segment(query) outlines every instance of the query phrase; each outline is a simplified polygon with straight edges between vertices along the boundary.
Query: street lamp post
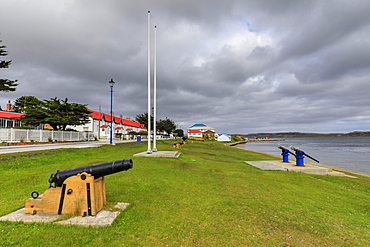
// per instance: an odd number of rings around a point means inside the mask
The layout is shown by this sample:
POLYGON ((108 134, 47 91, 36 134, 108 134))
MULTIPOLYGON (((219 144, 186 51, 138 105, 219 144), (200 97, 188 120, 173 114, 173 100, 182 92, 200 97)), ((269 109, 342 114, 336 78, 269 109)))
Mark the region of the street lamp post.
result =
POLYGON ((110 126, 110 144, 113 144, 113 140, 112 142, 113 136, 113 87, 115 83, 112 78, 109 82, 110 88, 110 113, 111 117, 110 126))
POLYGON ((168 138, 168 120, 166 116, 166 141, 168 138))
POLYGON ((157 133, 156 118, 157 105, 156 102, 156 87, 157 89, 156 82, 157 77, 156 74, 156 36, 156 25, 154 28, 154 88, 153 92, 154 96, 153 105, 153 126, 153 147, 152 151, 155 152, 157 152, 156 143, 156 131, 157 133))

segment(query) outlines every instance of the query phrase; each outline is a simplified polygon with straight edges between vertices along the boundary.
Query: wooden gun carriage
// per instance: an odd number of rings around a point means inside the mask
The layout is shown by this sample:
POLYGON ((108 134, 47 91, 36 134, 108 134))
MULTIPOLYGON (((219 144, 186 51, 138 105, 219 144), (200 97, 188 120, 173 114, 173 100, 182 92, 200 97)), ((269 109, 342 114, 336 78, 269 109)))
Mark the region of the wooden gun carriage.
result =
POLYGON ((55 214, 66 215, 71 214, 75 215, 90 216, 96 215, 99 211, 103 209, 106 199, 104 176, 118 172, 127 170, 133 168, 133 163, 131 159, 124 159, 115 161, 90 165, 57 171, 57 173, 51 175, 49 179, 50 186, 41 197, 35 190, 31 195, 33 197, 26 201, 25 210, 25 214, 55 214))

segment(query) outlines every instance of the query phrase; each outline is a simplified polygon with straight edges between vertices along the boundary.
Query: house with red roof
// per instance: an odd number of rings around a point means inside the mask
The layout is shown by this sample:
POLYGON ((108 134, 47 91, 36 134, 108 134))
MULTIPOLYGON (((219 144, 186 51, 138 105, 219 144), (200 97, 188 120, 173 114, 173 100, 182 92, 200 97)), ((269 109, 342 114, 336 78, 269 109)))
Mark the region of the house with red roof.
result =
MULTIPOLYGON (((97 111, 90 110, 90 119, 89 123, 79 126, 69 126, 66 128, 74 129, 77 131, 87 131, 92 132, 95 137, 100 138, 104 138, 110 136, 110 132, 111 118, 112 120, 113 128, 114 133, 127 134, 132 131, 136 132, 147 131, 143 124, 120 117, 113 116, 113 120, 109 114, 105 114, 97 111)), ((23 114, 14 112, 9 109, 11 108, 7 106, 7 111, 0 111, 0 128, 13 128, 18 127, 22 125, 22 123, 19 119, 23 116, 23 114)))
POLYGON ((22 124, 20 120, 19 120, 20 118, 23 114, 13 112, 9 111, 0 111, 0 128, 9 128, 20 127, 22 124))
POLYGON ((210 131, 215 132, 215 128, 207 126, 204 124, 196 124, 192 125, 192 126, 188 128, 188 132, 192 130, 198 130, 202 132, 202 133, 206 131, 210 131))
POLYGON ((113 131, 116 134, 123 134, 121 135, 129 134, 129 132, 135 132, 146 131, 145 125, 134 121, 120 117, 115 116, 111 117, 112 115, 90 110, 90 122, 84 125, 74 126, 73 129, 80 131, 89 131, 93 133, 97 138, 105 138, 109 136, 110 132, 111 121, 112 119, 113 131))
POLYGON ((203 136, 201 131, 196 129, 195 129, 188 131, 188 137, 195 137, 202 138, 203 136))
POLYGON ((187 129, 188 137, 193 137, 208 138, 212 139, 216 137, 217 135, 216 131, 215 133, 215 128, 207 126, 204 124, 195 124, 193 125, 187 129))

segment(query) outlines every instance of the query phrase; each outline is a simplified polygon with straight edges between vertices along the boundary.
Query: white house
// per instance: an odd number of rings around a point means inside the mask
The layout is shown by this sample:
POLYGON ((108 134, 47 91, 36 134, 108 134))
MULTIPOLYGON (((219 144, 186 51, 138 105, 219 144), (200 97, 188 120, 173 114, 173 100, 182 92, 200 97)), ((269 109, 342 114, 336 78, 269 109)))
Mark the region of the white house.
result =
POLYGON ((19 120, 20 118, 23 114, 7 111, 0 111, 0 128, 9 128, 18 127, 22 125, 21 121, 19 120))
POLYGON ((222 134, 218 136, 217 141, 220 142, 231 142, 231 137, 229 135, 225 134, 222 134))
MULTIPOLYGON (((111 117, 110 115, 91 110, 90 110, 90 120, 87 124, 78 126, 74 126, 73 128, 78 131, 89 131, 93 133, 95 137, 102 138, 107 138, 110 134, 111 117)), ((120 117, 113 116, 113 122, 112 120, 113 129, 115 134, 119 133, 125 135, 132 131, 137 132, 143 131, 147 131, 143 124, 120 117)))
POLYGON ((215 128, 207 126, 204 124, 195 124, 193 125, 187 129, 188 137, 196 137, 209 139, 214 140, 217 135, 216 131, 215 133, 215 128))
MULTIPOLYGON (((73 126, 66 127, 78 131, 84 132, 88 131, 92 133, 95 137, 100 138, 107 138, 110 134, 110 129, 111 117, 110 115, 91 110, 90 110, 89 122, 83 125, 73 126)), ((143 131, 147 131, 143 124, 120 117, 113 116, 113 127, 114 133, 119 133, 123 135, 127 134, 132 131, 137 132, 143 131)), ((6 107, 6 111, 0 111, 0 128, 14 128, 18 127, 22 125, 20 118, 24 115, 21 113, 16 113, 11 110, 10 100, 6 107)), ((41 126, 40 128, 47 128, 46 124, 41 126)))
POLYGON ((215 128, 207 126, 204 124, 196 124, 192 125, 189 129, 188 127, 187 131, 189 134, 189 131, 194 130, 198 130, 202 132, 202 133, 206 131, 210 131, 215 132, 215 128))
POLYGON ((196 129, 192 129, 194 130, 190 130, 188 133, 188 137, 193 137, 202 138, 203 136, 201 131, 196 129))

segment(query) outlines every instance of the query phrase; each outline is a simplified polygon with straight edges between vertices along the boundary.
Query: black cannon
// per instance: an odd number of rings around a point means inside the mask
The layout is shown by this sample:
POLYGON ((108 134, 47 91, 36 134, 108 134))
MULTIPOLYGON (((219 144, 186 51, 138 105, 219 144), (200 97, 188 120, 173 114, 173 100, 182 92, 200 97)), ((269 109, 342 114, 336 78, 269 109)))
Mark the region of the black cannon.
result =
POLYGON ((133 161, 130 159, 125 159, 121 160, 89 165, 73 168, 62 170, 57 170, 56 174, 51 174, 49 179, 50 187, 58 187, 62 186, 63 182, 69 177, 85 172, 95 177, 96 178, 127 170, 133 168, 133 161), (56 186, 51 186, 53 182, 56 186))
POLYGON ((285 162, 289 163, 289 154, 292 154, 294 156, 296 155, 290 151, 285 147, 280 145, 278 145, 278 148, 282 150, 281 156, 282 154, 283 158, 283 162, 285 162))
POLYGON ((304 166, 304 156, 305 156, 317 162, 318 164, 319 162, 319 161, 306 153, 302 150, 297 147, 291 146, 290 147, 294 152, 295 150, 296 164, 298 166, 304 166))
POLYGON ((31 194, 32 198, 26 200, 25 213, 28 214, 60 214, 64 215, 69 214, 88 216, 96 215, 103 207, 106 201, 105 182, 104 176, 123 171, 133 168, 133 161, 130 159, 124 159, 109 162, 83 166, 64 170, 59 170, 49 178, 50 186, 43 194, 40 198, 39 193, 35 191, 31 194))

